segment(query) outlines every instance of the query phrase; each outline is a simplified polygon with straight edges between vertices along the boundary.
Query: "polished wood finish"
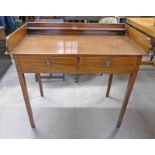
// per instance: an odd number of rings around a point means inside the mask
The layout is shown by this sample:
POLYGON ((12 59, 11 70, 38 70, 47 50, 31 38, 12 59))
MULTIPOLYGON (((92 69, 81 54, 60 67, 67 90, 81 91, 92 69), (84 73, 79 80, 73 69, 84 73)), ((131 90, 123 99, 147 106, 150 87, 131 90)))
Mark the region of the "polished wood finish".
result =
POLYGON ((133 55, 146 55, 146 52, 142 49, 140 45, 135 44, 131 39, 125 36, 122 36, 92 35, 44 35, 27 35, 11 52, 11 54, 34 55, 38 54, 45 55, 45 54, 61 56, 76 55, 82 56, 83 55, 93 55, 91 56, 98 55, 128 55, 126 56, 133 55))
MULTIPOLYGON (((41 95, 43 95, 42 87, 39 73, 66 73, 78 75, 81 74, 104 73, 110 74, 109 83, 107 93, 108 97, 112 81, 112 74, 129 74, 131 75, 121 111, 117 125, 117 127, 120 127, 128 102, 136 77, 142 55, 145 55, 148 51, 150 46, 150 42, 149 38, 144 35, 136 30, 127 26, 125 26, 126 35, 122 36, 123 34, 116 35, 113 33, 113 29, 117 29, 117 33, 121 25, 123 29, 125 25, 113 24, 96 24, 92 25, 84 24, 75 24, 75 23, 71 25, 60 23, 58 27, 60 35, 51 35, 51 31, 46 30, 50 28, 53 32, 57 33, 56 27, 53 29, 54 25, 50 23, 28 23, 27 31, 27 35, 16 45, 12 46, 13 37, 8 38, 9 47, 11 47, 9 51, 13 56, 15 60, 20 82, 28 112, 30 121, 33 128, 34 126, 33 118, 30 105, 24 77, 24 73, 37 73, 37 77, 39 84, 41 95), (67 34, 69 31, 73 33, 75 32, 76 29, 79 35, 71 35, 67 34), (98 33, 100 28, 104 29, 105 33, 99 35, 98 33), (35 27, 32 31, 38 32, 30 34, 29 29, 30 31, 31 27, 35 27), (39 33, 40 33, 40 29, 44 30, 42 35, 33 35, 39 33), (88 28, 90 32, 88 36, 88 28), (139 42, 137 38, 141 38, 139 42)), ((17 33, 17 38, 20 31, 17 30, 15 36, 17 33)))
POLYGON ((139 66, 141 62, 141 58, 143 57, 139 57, 138 61, 137 59, 137 64, 133 73, 130 74, 130 78, 129 79, 127 88, 125 96, 123 102, 123 106, 122 104, 121 110, 119 116, 118 123, 117 121, 117 126, 115 127, 119 128, 120 127, 125 113, 128 103, 130 96, 134 85, 135 79, 136 81, 137 74, 139 67, 139 66))
POLYGON ((144 62, 143 60, 141 64, 144 65, 153 65, 154 67, 155 61, 153 60, 155 53, 155 18, 136 18, 132 19, 134 18, 130 18, 127 20, 127 24, 131 26, 135 29, 141 32, 145 35, 149 37, 150 37, 151 41, 152 48, 151 46, 150 51, 152 51, 153 54, 151 56, 150 61, 144 62))
POLYGON ((109 97, 109 94, 112 82, 113 76, 113 74, 109 74, 108 87, 107 88, 106 97, 109 97))
POLYGON ((152 37, 155 38, 155 18, 128 18, 127 21, 128 24, 136 28, 142 32, 145 32, 143 33, 147 34, 152 37))
POLYGON ((19 79, 20 84, 22 91, 26 107, 29 118, 30 123, 32 128, 35 128, 35 123, 34 122, 33 115, 31 107, 29 98, 26 84, 24 73, 21 73, 19 61, 20 60, 16 59, 16 57, 14 57, 15 59, 16 66, 19 79))
POLYGON ((136 64, 137 58, 138 57, 132 56, 97 56, 89 57, 91 56, 83 57, 81 55, 80 60, 79 73, 129 73, 133 72, 134 69, 136 64))
POLYGON ((9 37, 8 35, 6 39, 7 41, 7 51, 9 51, 13 50, 18 43, 26 36, 27 32, 27 24, 24 24, 23 26, 18 29, 14 32, 9 35, 9 37))
POLYGON ((125 30, 124 28, 124 24, 108 24, 92 23, 58 23, 42 22, 29 22, 28 25, 28 29, 35 28, 33 29, 38 28, 44 29, 48 28, 53 29, 51 28, 58 29, 63 29, 68 28, 66 29, 70 28, 68 29, 73 30, 75 29, 78 30, 82 29, 85 30, 89 29, 92 30, 96 29, 94 30, 104 29, 105 27, 106 31, 108 29, 109 31, 109 29, 113 30, 117 29, 115 30, 119 29, 118 30, 122 29, 125 30))
POLYGON ((140 46, 146 53, 146 55, 148 51, 149 52, 151 48, 151 39, 145 35, 131 27, 127 25, 126 24, 126 28, 127 32, 126 30, 126 35, 140 46))
POLYGON ((77 61, 75 55, 74 57, 70 56, 66 57, 52 57, 49 55, 39 55, 33 56, 29 55, 23 56, 25 55, 19 55, 21 56, 17 56, 20 62, 20 64, 22 72, 29 73, 62 73, 71 73, 69 72, 75 73, 76 71, 76 63, 77 61))
POLYGON ((42 34, 63 35, 84 35, 89 34, 94 35, 92 34, 104 35, 102 34, 111 35, 123 35, 125 31, 124 24, 100 24, 92 23, 94 24, 86 23, 55 23, 45 22, 47 23, 41 22, 31 22, 33 23, 28 23, 28 33, 31 34, 39 34, 44 35, 42 34))
POLYGON ((81 56, 80 59, 78 57, 74 56, 70 56, 62 57, 63 56, 57 57, 59 56, 41 55, 32 56, 30 55, 19 55, 15 56, 18 57, 20 65, 22 72, 27 73, 53 73, 51 72, 58 73, 71 73, 75 74, 94 73, 129 73, 133 72, 134 69, 136 64, 137 58, 138 57, 132 56, 81 56))
POLYGON ((44 96, 43 91, 41 78, 40 74, 35 74, 37 75, 37 79, 39 84, 40 93, 42 97, 44 96))

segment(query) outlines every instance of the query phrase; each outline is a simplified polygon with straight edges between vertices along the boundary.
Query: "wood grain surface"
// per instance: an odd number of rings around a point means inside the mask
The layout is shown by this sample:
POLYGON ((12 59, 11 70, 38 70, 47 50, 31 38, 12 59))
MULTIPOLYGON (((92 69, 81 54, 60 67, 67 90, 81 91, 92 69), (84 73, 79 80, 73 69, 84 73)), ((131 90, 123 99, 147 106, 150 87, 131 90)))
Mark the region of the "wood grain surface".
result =
POLYGON ((127 21, 128 24, 142 31, 143 32, 144 32, 152 37, 154 37, 155 39, 155 24, 154 26, 155 22, 155 18, 128 18, 127 21))
POLYGON ((87 35, 82 35, 84 36, 78 35, 27 35, 22 41, 18 43, 18 44, 11 53, 12 54, 44 54, 65 55, 145 55, 146 53, 143 49, 138 46, 128 38, 125 36, 105 36, 91 35, 93 36, 87 35))
POLYGON ((7 51, 9 52, 15 48, 17 44, 19 44, 20 41, 26 36, 27 32, 27 23, 25 24, 21 27, 6 37, 7 45, 7 51))
POLYGON ((149 37, 146 35, 142 33, 127 25, 126 26, 126 35, 138 45, 147 53, 149 52, 152 46, 151 45, 151 41, 150 37, 149 37))
MULTIPOLYGON (((80 24, 70 25, 71 30, 67 28, 68 25, 59 23, 58 25, 64 30, 62 31, 58 31, 54 28, 52 31, 57 31, 62 35, 51 35, 51 32, 49 29, 50 24, 38 23, 40 24, 32 23, 28 23, 29 30, 34 33, 33 31, 40 33, 40 29, 44 35, 32 35, 28 34, 27 28, 27 24, 22 27, 12 34, 7 38, 9 52, 14 56, 17 70, 26 106, 29 118, 32 128, 35 127, 26 84, 24 73, 38 73, 63 73, 76 74, 77 78, 81 74, 104 73, 110 74, 109 82, 107 92, 108 97, 112 81, 112 76, 114 73, 123 74, 130 74, 130 78, 119 117, 117 127, 120 127, 129 99, 137 74, 141 60, 142 56, 143 55, 147 54, 150 46, 150 42, 149 38, 144 35, 136 30, 130 27, 126 26, 126 35, 124 36, 113 33, 114 29, 118 29, 121 25, 117 24, 113 25, 109 24, 97 25, 80 24), (102 28, 107 35, 96 35, 101 32, 98 30, 102 28), (75 35, 72 34, 74 30, 81 30, 75 35), (73 35, 64 35, 65 30, 67 31, 73 35), (89 31, 93 32, 93 35, 86 35, 89 31), (38 28, 42 26, 45 28, 38 28)), ((36 77, 39 83, 41 94, 43 97, 42 85, 40 77, 36 77)))

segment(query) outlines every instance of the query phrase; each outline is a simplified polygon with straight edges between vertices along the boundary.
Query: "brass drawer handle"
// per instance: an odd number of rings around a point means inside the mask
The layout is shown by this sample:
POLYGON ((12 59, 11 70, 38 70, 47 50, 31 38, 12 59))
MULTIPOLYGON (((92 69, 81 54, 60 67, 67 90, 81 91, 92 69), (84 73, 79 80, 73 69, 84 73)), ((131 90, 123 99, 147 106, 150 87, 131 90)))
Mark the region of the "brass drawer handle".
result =
POLYGON ((49 59, 48 59, 43 63, 47 66, 51 66, 52 64, 51 60, 49 59))
POLYGON ((104 61, 104 66, 108 67, 112 65, 110 64, 112 64, 110 60, 106 59, 104 61))

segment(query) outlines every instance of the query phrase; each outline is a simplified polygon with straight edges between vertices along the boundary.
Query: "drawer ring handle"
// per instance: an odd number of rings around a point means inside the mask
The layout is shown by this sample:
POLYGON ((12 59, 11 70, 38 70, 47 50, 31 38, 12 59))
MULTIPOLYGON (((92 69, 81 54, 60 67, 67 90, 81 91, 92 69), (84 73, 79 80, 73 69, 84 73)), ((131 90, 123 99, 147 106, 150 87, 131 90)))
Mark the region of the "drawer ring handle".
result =
POLYGON ((47 59, 45 62, 46 67, 47 66, 51 66, 52 63, 50 59, 47 59))
POLYGON ((112 64, 110 60, 106 59, 104 60, 104 64, 107 68, 108 67, 112 64))

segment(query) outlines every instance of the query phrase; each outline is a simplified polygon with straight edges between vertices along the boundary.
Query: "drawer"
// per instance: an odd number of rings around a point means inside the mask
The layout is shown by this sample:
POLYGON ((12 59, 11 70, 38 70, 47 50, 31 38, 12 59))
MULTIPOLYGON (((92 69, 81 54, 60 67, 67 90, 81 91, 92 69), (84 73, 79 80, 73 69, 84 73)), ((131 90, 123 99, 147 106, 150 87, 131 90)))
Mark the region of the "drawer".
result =
POLYGON ((29 56, 25 55, 27 56, 19 56, 18 60, 19 60, 22 72, 26 72, 31 73, 31 72, 46 73, 50 72, 57 73, 68 73, 73 72, 73 74, 76 70, 77 58, 75 57, 64 57, 58 56, 60 57, 52 56, 29 56))
POLYGON ((79 72, 84 73, 131 73, 134 69, 136 65, 137 61, 137 57, 133 56, 97 56, 95 57, 80 57, 80 59, 79 72))

